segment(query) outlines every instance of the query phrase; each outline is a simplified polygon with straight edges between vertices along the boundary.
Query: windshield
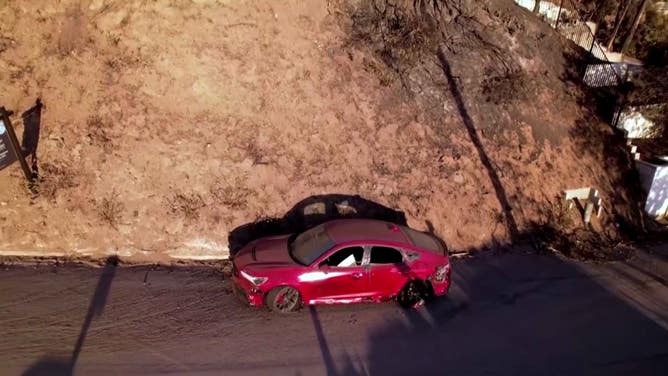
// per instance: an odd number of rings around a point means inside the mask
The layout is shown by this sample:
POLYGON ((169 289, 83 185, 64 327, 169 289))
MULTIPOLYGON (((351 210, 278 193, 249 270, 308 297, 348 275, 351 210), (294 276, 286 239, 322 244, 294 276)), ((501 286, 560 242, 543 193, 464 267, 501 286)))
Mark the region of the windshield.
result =
POLYGON ((403 231, 411 240, 414 245, 420 248, 430 251, 434 253, 444 253, 444 250, 437 240, 429 234, 421 232, 402 226, 403 231))
POLYGON ((335 245, 328 235, 325 228, 325 224, 321 224, 298 235, 292 237, 289 242, 289 249, 293 258, 300 263, 304 265, 310 265, 323 254, 335 245))

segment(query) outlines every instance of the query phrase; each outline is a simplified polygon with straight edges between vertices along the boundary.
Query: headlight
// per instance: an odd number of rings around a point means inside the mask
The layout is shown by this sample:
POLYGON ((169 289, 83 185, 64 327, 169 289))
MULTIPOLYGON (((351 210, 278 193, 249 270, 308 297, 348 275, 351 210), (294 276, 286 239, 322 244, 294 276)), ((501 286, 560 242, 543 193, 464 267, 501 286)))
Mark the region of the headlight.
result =
POLYGON ((436 271, 434 275, 434 280, 437 282, 443 282, 448 274, 450 269, 450 264, 448 263, 449 264, 442 265, 436 268, 436 271))
POLYGON ((240 274, 246 279, 254 285, 259 286, 266 282, 269 279, 266 277, 258 277, 252 276, 247 273, 243 271, 240 271, 240 274))

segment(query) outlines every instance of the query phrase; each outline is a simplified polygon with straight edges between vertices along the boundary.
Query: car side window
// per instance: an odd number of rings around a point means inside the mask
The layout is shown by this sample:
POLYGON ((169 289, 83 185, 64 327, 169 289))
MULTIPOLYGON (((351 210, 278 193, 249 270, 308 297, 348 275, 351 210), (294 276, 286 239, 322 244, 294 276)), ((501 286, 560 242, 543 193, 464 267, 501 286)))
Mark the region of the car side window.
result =
POLYGON ((344 248, 336 252, 327 258, 322 264, 327 265, 331 267, 350 267, 361 266, 364 252, 364 248, 360 246, 361 247, 350 247, 344 248))
POLYGON ((371 250, 370 264, 397 264, 402 263, 403 259, 401 252, 394 248, 379 246, 374 246, 371 250))

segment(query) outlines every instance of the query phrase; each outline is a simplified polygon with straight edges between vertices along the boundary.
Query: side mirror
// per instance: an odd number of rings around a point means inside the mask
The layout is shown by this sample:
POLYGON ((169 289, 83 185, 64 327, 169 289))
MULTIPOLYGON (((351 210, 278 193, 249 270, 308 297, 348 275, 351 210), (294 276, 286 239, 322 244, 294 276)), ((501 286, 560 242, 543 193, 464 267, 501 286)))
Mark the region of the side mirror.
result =
POLYGON ((327 274, 330 268, 330 266, 325 263, 321 263, 318 267, 320 271, 325 272, 323 273, 327 274))

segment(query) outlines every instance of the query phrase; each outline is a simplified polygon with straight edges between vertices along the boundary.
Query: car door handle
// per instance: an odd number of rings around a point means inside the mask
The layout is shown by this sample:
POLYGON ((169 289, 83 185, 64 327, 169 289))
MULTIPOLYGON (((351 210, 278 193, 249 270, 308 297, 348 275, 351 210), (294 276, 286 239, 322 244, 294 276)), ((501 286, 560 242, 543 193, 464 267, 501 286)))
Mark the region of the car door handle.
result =
POLYGON ((358 273, 354 273, 352 274, 352 278, 357 279, 359 279, 363 277, 363 273, 359 272, 358 273))

